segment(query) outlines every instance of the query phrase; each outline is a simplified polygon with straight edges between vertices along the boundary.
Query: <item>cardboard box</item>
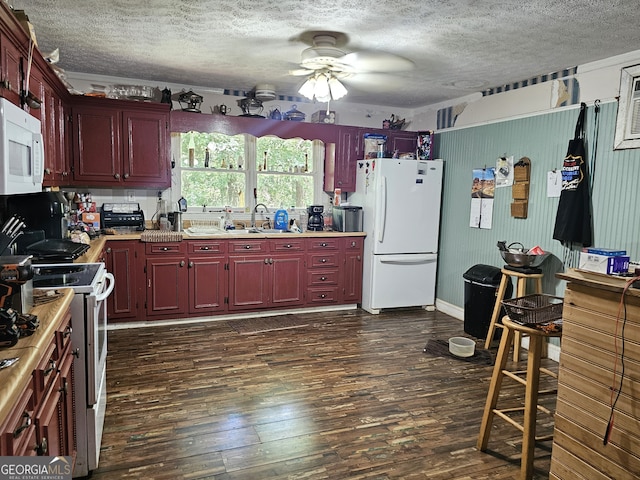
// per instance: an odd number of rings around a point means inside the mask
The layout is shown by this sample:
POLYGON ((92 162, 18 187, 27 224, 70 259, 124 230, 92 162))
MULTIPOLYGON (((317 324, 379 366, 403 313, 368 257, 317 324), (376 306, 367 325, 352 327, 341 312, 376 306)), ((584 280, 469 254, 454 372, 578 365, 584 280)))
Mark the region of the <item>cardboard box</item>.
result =
POLYGON ((81 217, 81 221, 87 225, 92 226, 96 229, 100 229, 100 215, 99 213, 89 212, 84 212, 81 217))
POLYGON ((327 112, 326 110, 321 110, 313 113, 311 117, 311 123, 317 123, 336 124, 336 116, 335 111, 331 111, 327 112))
POLYGON ((37 46, 37 41, 36 37, 35 30, 24 10, 12 10, 15 16, 27 34, 32 39, 33 43, 37 46))
POLYGON ((586 252, 580 252, 579 269, 604 274, 623 273, 628 271, 630 258, 629 256, 614 256, 602 255, 586 252))

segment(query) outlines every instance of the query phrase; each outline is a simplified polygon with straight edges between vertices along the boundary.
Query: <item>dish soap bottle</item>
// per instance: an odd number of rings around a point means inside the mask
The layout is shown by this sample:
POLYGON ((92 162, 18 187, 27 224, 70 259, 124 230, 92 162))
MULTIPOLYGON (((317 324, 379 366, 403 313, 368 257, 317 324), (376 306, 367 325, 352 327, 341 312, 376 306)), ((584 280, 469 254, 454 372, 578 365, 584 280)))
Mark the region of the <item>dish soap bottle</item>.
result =
POLYGON ((274 225, 275 229, 280 230, 288 230, 288 214, 285 208, 281 208, 275 212, 274 225))

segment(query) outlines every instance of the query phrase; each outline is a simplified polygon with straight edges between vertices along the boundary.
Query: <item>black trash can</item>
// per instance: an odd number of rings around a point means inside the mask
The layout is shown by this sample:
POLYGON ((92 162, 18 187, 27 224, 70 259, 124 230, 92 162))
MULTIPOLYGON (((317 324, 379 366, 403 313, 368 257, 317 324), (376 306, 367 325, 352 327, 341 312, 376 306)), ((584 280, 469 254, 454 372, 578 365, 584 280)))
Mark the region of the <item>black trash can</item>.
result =
MULTIPOLYGON (((480 339, 486 339, 496 299, 497 292, 502 276, 501 269, 490 265, 477 264, 468 269, 463 275, 465 283, 464 288, 464 332, 480 339)), ((513 287, 510 278, 503 298, 508 299, 512 297, 513 287)), ((500 336, 501 329, 496 329, 494 339, 500 336)), ((505 313, 501 312, 500 319, 505 313)))

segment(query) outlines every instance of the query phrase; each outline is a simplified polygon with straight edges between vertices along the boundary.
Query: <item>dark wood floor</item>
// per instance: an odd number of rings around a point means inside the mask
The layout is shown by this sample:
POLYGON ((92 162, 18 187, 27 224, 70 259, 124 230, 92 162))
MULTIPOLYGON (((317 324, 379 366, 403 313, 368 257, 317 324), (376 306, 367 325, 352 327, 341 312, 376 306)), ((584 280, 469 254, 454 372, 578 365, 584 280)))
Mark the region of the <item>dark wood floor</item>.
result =
MULTIPOLYGON (((487 453, 477 451, 476 442, 492 367, 423 353, 427 340, 463 335, 463 323, 441 313, 417 309, 372 315, 360 310, 308 314, 309 327, 247 335, 238 334, 223 321, 186 325, 110 331, 110 353, 108 359, 108 405, 99 470, 94 471, 93 479, 215 479, 219 480, 318 479, 514 479, 519 477, 521 434, 502 420, 495 421, 487 453)), ((535 479, 548 479, 551 443, 544 442, 536 450, 535 479)), ((514 382, 505 381, 500 406, 522 402, 524 390, 514 382)), ((550 432, 551 420, 539 414, 539 432, 550 432)), ((557 364, 545 359, 544 365, 557 370, 557 364)))

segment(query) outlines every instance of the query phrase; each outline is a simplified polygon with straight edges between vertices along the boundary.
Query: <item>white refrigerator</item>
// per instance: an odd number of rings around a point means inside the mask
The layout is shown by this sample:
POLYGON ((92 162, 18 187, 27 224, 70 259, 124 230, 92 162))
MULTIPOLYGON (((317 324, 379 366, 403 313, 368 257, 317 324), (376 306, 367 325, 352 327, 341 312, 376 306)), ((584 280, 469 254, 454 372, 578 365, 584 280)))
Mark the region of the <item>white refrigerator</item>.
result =
POLYGON ((443 160, 425 160, 378 158, 357 161, 356 191, 349 196, 350 204, 363 207, 363 229, 367 234, 364 245, 362 308, 371 313, 379 313, 382 308, 421 306, 431 309, 435 303, 435 294, 443 167, 443 160))

